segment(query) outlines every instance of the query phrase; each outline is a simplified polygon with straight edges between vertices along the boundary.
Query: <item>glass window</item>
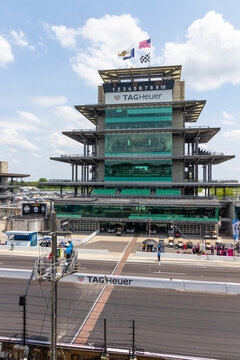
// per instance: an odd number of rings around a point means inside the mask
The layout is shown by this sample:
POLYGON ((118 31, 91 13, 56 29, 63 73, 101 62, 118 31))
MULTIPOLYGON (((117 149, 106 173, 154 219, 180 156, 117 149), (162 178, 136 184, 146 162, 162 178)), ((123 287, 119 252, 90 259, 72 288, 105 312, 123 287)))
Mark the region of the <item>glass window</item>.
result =
POLYGON ((135 133, 133 134, 123 134, 105 135, 105 155, 117 155, 142 154, 140 155, 149 154, 161 154, 172 155, 172 133, 135 133))
POLYGON ((105 163, 105 181, 172 181, 172 161, 170 160, 133 160, 106 160, 105 163))
POLYGON ((84 217, 113 218, 143 219, 144 220, 149 218, 149 216, 154 220, 189 220, 214 221, 218 221, 219 215, 218 208, 197 208, 189 207, 191 208, 180 207, 176 208, 166 207, 140 206, 125 206, 91 205, 55 205, 55 209, 58 216, 64 215, 65 216, 72 216, 84 218, 84 217), (206 213, 210 214, 206 219, 204 215, 206 213))
POLYGON ((105 115, 105 125, 106 129, 120 129, 143 128, 159 128, 172 127, 172 107, 168 106, 169 107, 135 108, 107 109, 106 108, 105 115))

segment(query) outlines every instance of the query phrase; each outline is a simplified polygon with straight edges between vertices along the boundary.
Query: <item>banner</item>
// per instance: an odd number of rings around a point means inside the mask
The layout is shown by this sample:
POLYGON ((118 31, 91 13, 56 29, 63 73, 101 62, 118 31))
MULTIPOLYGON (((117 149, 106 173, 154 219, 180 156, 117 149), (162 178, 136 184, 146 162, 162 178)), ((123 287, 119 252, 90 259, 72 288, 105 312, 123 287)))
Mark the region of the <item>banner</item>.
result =
POLYGON ((237 218, 236 220, 232 220, 232 224, 233 232, 234 241, 237 242, 239 241, 239 221, 237 218))
POLYGON ((119 104, 140 103, 152 103, 167 102, 171 102, 172 100, 172 90, 163 90, 161 91, 157 90, 159 91, 134 92, 130 93, 120 92, 116 94, 117 93, 106 93, 105 96, 105 104, 119 104))

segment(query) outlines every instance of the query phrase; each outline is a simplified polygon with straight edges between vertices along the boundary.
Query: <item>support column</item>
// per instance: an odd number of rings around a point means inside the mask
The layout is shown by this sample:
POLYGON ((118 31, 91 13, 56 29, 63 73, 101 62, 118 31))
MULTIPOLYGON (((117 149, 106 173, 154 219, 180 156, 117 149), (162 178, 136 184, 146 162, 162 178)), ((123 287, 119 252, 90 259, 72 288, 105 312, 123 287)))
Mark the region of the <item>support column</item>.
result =
POLYGON ((190 155, 190 143, 188 143, 187 146, 187 151, 188 151, 187 155, 190 155))
POLYGON ((198 154, 198 137, 196 137, 195 140, 195 154, 198 154))
POLYGON ((208 169, 208 182, 212 181, 211 180, 211 175, 210 164, 207 165, 208 169))
POLYGON ((90 167, 91 166, 87 165, 87 183, 89 180, 89 173, 90 167))
POLYGON ((192 153, 191 155, 194 155, 194 143, 191 143, 192 153))
POLYGON ((196 163, 195 166, 195 181, 198 181, 198 163, 196 163))
POLYGON ((76 163, 75 168, 75 180, 77 183, 78 179, 78 166, 76 163))
POLYGON ((72 164, 72 181, 74 181, 74 164, 72 164))
POLYGON ((81 181, 83 181, 83 163, 81 166, 81 181))
POLYGON ((203 165, 203 182, 206 182, 206 165, 203 165))

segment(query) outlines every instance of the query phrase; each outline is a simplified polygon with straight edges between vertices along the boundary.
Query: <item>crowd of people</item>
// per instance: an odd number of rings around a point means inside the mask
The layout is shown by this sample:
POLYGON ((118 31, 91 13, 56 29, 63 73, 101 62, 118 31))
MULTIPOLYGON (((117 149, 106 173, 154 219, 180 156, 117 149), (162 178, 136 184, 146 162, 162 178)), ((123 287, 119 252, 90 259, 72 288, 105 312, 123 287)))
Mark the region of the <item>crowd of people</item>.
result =
MULTIPOLYGON (((216 249, 212 244, 210 251, 211 249, 211 255, 228 256, 233 256, 233 249, 227 248, 223 245, 219 244, 217 244, 216 249), (215 251, 216 250, 216 253, 215 251)), ((193 247, 192 252, 194 254, 196 254, 201 255, 206 253, 201 249, 199 242, 197 245, 193 247)))

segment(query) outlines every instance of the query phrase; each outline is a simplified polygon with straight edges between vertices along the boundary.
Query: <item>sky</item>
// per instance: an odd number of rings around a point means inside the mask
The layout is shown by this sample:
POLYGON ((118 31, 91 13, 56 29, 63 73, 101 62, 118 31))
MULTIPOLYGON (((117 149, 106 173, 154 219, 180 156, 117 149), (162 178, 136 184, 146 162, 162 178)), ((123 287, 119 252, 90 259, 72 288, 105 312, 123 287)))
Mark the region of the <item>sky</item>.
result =
POLYGON ((62 135, 63 130, 93 128, 90 122, 74 109, 74 105, 97 104, 97 85, 102 83, 97 70, 106 69, 142 66, 137 56, 131 61, 124 61, 116 55, 124 49, 138 45, 140 41, 151 38, 151 66, 174 65, 182 65, 182 78, 185 82, 187 100, 208 100, 198 122, 191 125, 221 127, 221 131, 203 147, 211 151, 237 155, 235 159, 213 167, 213 179, 231 179, 240 180, 240 91, 240 0, 171 0, 167 1, 155 0, 144 1, 140 0, 99 1, 89 0, 0 0, 0 160, 9 161, 9 172, 31 174, 30 180, 37 180, 42 177, 49 179, 71 179, 71 165, 49 160, 50 156, 58 156, 62 154, 83 154, 81 144, 62 135))

